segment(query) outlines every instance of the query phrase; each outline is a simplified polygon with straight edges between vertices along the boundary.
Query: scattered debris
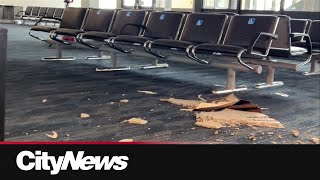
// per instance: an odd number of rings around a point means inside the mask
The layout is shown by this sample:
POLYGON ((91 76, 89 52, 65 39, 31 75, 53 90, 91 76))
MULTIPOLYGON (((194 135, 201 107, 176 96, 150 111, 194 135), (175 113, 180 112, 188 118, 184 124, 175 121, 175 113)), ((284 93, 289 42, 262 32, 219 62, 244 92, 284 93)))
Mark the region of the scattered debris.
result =
POLYGON ((152 95, 156 95, 157 93, 156 92, 148 91, 142 91, 138 90, 139 93, 142 93, 152 95))
POLYGON ((120 100, 120 103, 128 103, 130 101, 127 99, 122 99, 124 100, 120 100))
POLYGON ((215 141, 220 142, 224 142, 224 140, 220 139, 215 139, 215 141))
POLYGON ((181 109, 181 111, 189 112, 193 112, 193 109, 181 109))
POLYGON ((315 137, 311 139, 311 142, 315 144, 319 144, 320 143, 320 139, 315 137))
POLYGON ((118 141, 119 142, 133 142, 135 140, 131 139, 125 139, 118 141))
POLYGON ((219 129, 223 127, 223 125, 221 123, 213 121, 198 121, 194 124, 197 126, 211 129, 219 129))
POLYGON ((83 118, 89 118, 90 116, 90 115, 85 113, 81 113, 80 117, 83 118))
POLYGON ((205 102, 194 100, 187 100, 171 98, 167 99, 160 99, 160 101, 167 102, 184 107, 198 111, 209 111, 222 109, 234 105, 240 101, 234 94, 232 94, 224 98, 216 100, 214 100, 211 102, 205 102))
POLYGON ((207 100, 203 98, 202 99, 202 94, 200 95, 198 95, 198 99, 202 101, 203 102, 207 102, 207 100))
POLYGON ((300 133, 298 132, 300 131, 294 130, 293 129, 292 134, 296 137, 298 137, 300 133))
POLYGON ((214 133, 214 135, 218 135, 219 133, 219 131, 217 129, 214 133))
POLYGON ((47 101, 47 99, 43 99, 42 102, 42 103, 46 103, 47 101))
POLYGON ((58 137, 58 136, 57 132, 53 131, 52 130, 52 134, 44 134, 47 136, 53 139, 59 138, 58 137))
POLYGON ((284 128, 284 126, 278 121, 266 115, 261 113, 249 112, 234 110, 229 109, 225 109, 225 110, 217 112, 201 112, 196 114, 196 125, 204 127, 208 127, 217 128, 226 127, 227 125, 232 126, 242 125, 253 126, 265 127, 274 128, 284 128))
POLYGON ((254 134, 250 134, 252 135, 248 138, 252 141, 256 141, 256 136, 255 138, 254 134))
POLYGON ((140 118, 131 118, 131 119, 123 121, 122 123, 126 123, 139 125, 143 125, 148 123, 149 122, 140 118))
POLYGON ((280 93, 274 93, 277 95, 284 97, 289 97, 289 95, 288 94, 280 93))

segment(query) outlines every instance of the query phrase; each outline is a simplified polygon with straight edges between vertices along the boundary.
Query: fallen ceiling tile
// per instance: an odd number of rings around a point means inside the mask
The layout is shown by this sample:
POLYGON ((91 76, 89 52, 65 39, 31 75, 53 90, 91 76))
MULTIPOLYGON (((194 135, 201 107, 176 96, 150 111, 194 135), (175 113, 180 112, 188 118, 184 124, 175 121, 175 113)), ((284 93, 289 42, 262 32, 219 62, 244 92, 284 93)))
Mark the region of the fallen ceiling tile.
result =
POLYGON ((266 115, 261 113, 251 112, 242 111, 229 109, 224 109, 226 110, 215 112, 204 112, 196 113, 196 124, 201 126, 202 125, 206 125, 212 123, 215 125, 221 124, 223 126, 221 127, 232 126, 246 125, 249 126, 267 127, 274 128, 284 128, 284 126, 278 121, 266 115))

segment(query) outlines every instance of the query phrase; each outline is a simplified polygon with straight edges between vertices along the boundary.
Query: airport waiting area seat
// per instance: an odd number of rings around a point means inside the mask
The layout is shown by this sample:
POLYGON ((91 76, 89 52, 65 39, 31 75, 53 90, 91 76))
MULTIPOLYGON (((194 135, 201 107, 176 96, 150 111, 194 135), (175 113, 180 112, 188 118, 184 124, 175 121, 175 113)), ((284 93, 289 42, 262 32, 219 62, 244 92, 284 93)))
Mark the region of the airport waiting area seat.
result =
MULTIPOLYGON (((225 89, 212 91, 217 94, 247 90, 246 86, 236 87, 236 72, 252 72, 260 75, 264 67, 268 68, 267 83, 256 84, 256 88, 262 88, 283 85, 283 83, 274 82, 274 74, 275 68, 291 69, 296 71, 301 67, 309 63, 316 52, 312 45, 317 43, 317 39, 311 36, 319 37, 315 30, 318 25, 316 21, 293 19, 287 16, 277 15, 267 15, 249 14, 245 15, 218 13, 191 13, 137 10, 106 10, 79 8, 65 8, 62 18, 50 18, 61 21, 59 27, 40 26, 41 18, 36 25, 29 30, 31 36, 43 41, 48 41, 35 36, 32 32, 44 32, 49 33, 49 37, 57 43, 57 56, 52 58, 43 58, 43 60, 72 60, 76 58, 62 58, 61 45, 71 45, 71 42, 63 40, 62 36, 69 36, 75 38, 78 43, 100 52, 109 52, 111 56, 112 67, 97 68, 96 70, 106 72, 117 70, 127 70, 131 67, 117 67, 117 55, 123 55, 150 58, 154 60, 154 64, 140 67, 144 69, 163 67, 169 67, 158 64, 158 60, 200 64, 217 68, 227 69, 227 85, 225 89), (304 60, 296 63, 286 62, 286 58, 291 60, 292 57, 300 57, 304 60), (284 58, 284 61, 273 60, 275 58, 284 58)), ((102 55, 86 59, 99 59, 104 60, 110 58, 104 58, 102 55)))
MULTIPOLYGON (((144 10, 120 10, 117 11, 114 19, 108 32, 91 31, 87 32, 81 33, 77 36, 77 41, 82 44, 86 46, 96 50, 100 50, 100 54, 98 57, 94 56, 89 56, 85 58, 90 60, 97 59, 95 60, 104 59, 101 54, 105 50, 101 50, 102 47, 108 47, 114 49, 118 49, 112 45, 112 41, 114 37, 121 35, 140 35, 142 32, 141 28, 145 25, 149 12, 144 10)), ((117 67, 117 61, 116 57, 112 51, 111 53, 112 67, 99 67, 95 70, 100 72, 105 71, 112 71, 127 70, 131 67, 117 67)))

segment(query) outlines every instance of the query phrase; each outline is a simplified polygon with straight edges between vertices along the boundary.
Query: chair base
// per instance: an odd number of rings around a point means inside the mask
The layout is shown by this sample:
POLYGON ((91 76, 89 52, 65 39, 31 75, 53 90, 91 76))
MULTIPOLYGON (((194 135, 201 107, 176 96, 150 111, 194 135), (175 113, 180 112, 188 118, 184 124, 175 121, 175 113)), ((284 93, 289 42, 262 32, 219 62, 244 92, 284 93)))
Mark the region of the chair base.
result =
POLYGON ((271 84, 264 83, 256 84, 255 87, 257 89, 261 89, 273 87, 279 87, 284 85, 285 84, 281 81, 276 81, 278 82, 274 82, 271 84))
POLYGON ((306 76, 310 76, 319 75, 320 73, 320 71, 316 72, 304 72, 303 75, 306 76))
POLYGON ((88 56, 87 55, 86 60, 107 60, 111 59, 111 56, 100 56, 102 57, 98 56, 88 56))
POLYGON ((148 69, 153 69, 164 68, 168 68, 169 66, 170 65, 165 63, 163 64, 149 65, 143 65, 142 64, 141 69, 145 69, 143 70, 148 69))
POLYGON ((42 61, 72 61, 76 60, 76 57, 46 57, 42 58, 42 61))
POLYGON ((217 86, 220 88, 216 88, 218 89, 212 91, 213 94, 226 94, 236 92, 246 91, 248 89, 247 86, 243 85, 239 86, 233 89, 225 89, 225 88, 221 86, 217 86))
POLYGON ((108 72, 119 71, 123 71, 130 70, 130 67, 118 67, 114 68, 108 67, 102 67, 100 68, 96 68, 96 72, 108 72))

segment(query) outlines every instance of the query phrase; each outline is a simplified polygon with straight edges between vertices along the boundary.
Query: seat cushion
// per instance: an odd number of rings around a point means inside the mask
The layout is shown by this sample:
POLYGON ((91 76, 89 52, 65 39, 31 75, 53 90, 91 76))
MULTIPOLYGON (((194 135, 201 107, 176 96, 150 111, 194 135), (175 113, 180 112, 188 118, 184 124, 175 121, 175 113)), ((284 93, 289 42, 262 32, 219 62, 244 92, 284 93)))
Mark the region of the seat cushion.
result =
POLYGON ((144 44, 146 41, 150 40, 153 40, 153 38, 146 37, 140 36, 135 36, 125 35, 121 35, 114 38, 115 43, 116 42, 131 43, 135 44, 134 43, 144 44))
POLYGON ((58 28, 53 27, 43 26, 34 26, 30 29, 33 31, 48 32, 48 33, 52 31, 52 30, 56 30, 58 28))
POLYGON ((186 49, 191 45, 195 45, 194 43, 186 41, 173 40, 165 39, 161 39, 153 41, 152 46, 153 47, 169 48, 186 49))
MULTIPOLYGON (((306 48, 307 46, 305 42, 299 42, 301 41, 297 42, 293 42, 292 44, 293 46, 306 48)), ((312 43, 312 48, 315 50, 320 50, 320 43, 312 43)))
POLYGON ((81 30, 71 29, 63 28, 59 28, 55 30, 55 33, 59 35, 64 35, 73 36, 75 37, 79 34, 85 32, 81 30))
POLYGON ((116 35, 112 33, 101 32, 93 31, 89 31, 91 32, 87 32, 83 33, 83 36, 82 37, 86 39, 91 39, 101 41, 103 41, 112 37, 115 37, 116 35))
POLYGON ((214 52, 223 53, 238 54, 241 50, 245 49, 244 48, 240 46, 226 45, 222 45, 206 43, 207 44, 201 44, 196 47, 197 52, 198 51, 210 53, 210 54, 214 52))

